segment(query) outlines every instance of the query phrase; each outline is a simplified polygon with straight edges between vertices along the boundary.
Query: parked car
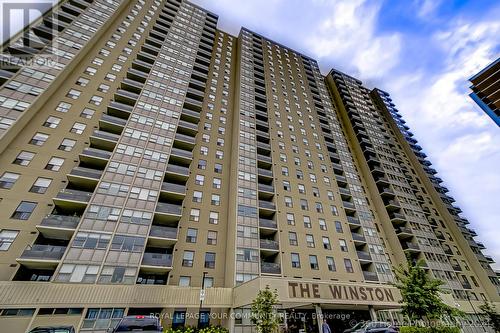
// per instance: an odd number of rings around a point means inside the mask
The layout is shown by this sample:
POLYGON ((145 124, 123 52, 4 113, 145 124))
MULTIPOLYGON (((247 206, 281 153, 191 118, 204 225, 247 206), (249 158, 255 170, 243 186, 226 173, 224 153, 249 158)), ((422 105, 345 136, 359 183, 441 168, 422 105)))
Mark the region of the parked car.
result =
POLYGON ((36 327, 33 329, 28 332, 30 333, 75 333, 75 330, 73 326, 46 326, 42 327, 36 327))
POLYGON ((398 333, 398 331, 396 327, 387 322, 375 322, 369 321, 364 323, 361 327, 351 332, 356 333, 398 333))
POLYGON ((366 322, 365 321, 361 321, 357 323, 357 324, 350 328, 344 330, 343 333, 351 333, 361 328, 366 322))
POLYGON ((163 329, 160 324, 159 319, 153 316, 136 315, 136 316, 124 316, 114 329, 110 329, 109 332, 115 333, 124 332, 131 332, 158 333, 162 333, 163 329))

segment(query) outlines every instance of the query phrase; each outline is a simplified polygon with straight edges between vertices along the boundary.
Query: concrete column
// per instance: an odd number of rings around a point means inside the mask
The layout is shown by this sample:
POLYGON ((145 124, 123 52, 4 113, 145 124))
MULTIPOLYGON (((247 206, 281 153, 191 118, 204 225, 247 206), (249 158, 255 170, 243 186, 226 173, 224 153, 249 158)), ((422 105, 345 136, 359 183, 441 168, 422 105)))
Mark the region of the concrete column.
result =
POLYGON ((374 306, 369 305, 368 308, 370 315, 372 321, 377 321, 377 316, 376 312, 373 307, 374 306))
POLYGON ((322 330, 323 315, 321 307, 320 308, 319 304, 314 304, 315 309, 316 313, 317 323, 318 327, 318 331, 319 333, 323 333, 322 330))
POLYGON ((229 311, 229 317, 224 326, 226 328, 230 331, 228 332, 234 332, 235 330, 235 325, 234 310, 232 307, 229 311))

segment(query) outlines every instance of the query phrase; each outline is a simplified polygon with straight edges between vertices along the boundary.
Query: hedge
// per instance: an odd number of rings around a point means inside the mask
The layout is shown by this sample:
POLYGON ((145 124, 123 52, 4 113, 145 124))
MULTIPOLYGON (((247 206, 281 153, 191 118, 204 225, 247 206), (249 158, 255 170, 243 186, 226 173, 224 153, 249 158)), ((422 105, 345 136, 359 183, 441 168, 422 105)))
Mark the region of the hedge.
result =
POLYGON ((452 326, 447 326, 427 327, 407 326, 404 326, 400 327, 400 333, 459 333, 461 332, 460 328, 452 326))
POLYGON ((228 333, 230 332, 226 329, 222 327, 216 326, 210 326, 201 329, 191 328, 193 327, 176 328, 178 329, 167 328, 164 333, 228 333))

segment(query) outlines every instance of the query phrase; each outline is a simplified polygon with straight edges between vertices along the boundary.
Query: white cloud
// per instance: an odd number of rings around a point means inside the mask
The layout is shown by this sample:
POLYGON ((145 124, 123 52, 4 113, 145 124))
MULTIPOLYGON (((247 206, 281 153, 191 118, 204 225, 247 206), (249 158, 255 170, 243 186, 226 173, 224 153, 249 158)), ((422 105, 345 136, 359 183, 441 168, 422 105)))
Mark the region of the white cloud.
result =
POLYGON ((330 1, 326 9, 329 15, 321 20, 319 24, 315 27, 310 37, 306 42, 317 58, 328 58, 329 62, 336 62, 345 64, 362 77, 367 78, 381 77, 391 69, 398 64, 401 45, 401 36, 396 33, 381 35, 376 34, 376 27, 381 5, 379 1, 351 0, 330 1))
POLYGON ((425 19, 429 19, 433 16, 434 16, 437 9, 438 9, 442 2, 442 0, 414 0, 414 4, 417 9, 417 16, 420 18, 425 19))

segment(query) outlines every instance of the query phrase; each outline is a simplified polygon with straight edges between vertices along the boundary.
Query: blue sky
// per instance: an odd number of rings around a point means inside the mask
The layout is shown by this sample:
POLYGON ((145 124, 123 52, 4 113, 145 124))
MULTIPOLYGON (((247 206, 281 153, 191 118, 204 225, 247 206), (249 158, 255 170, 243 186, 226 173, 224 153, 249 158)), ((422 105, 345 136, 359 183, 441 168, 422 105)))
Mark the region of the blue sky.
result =
POLYGON ((500 214, 497 206, 500 202, 500 129, 469 99, 469 78, 500 55, 500 2, 488 0, 454 1, 450 0, 306 0, 193 0, 198 4, 219 15, 219 28, 237 36, 241 25, 316 59, 324 74, 334 67, 361 79, 369 88, 376 86, 389 92, 404 117, 460 207, 479 235, 476 239, 484 242, 487 248, 486 252, 500 262, 500 214))

